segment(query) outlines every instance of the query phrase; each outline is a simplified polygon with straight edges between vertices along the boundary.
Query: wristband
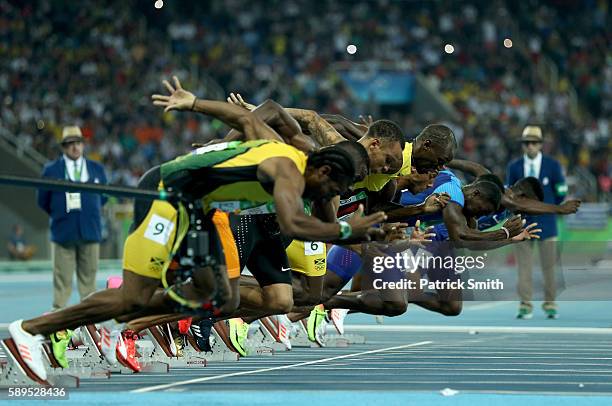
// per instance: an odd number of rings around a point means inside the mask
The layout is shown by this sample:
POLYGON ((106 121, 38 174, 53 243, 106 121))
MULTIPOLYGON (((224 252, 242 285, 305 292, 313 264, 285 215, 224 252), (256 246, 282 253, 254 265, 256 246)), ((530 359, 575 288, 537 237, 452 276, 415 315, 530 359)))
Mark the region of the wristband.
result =
POLYGON ((348 239, 352 234, 352 228, 350 224, 348 222, 344 221, 339 221, 338 223, 340 227, 340 239, 343 240, 348 239))
POLYGON ((194 111, 196 102, 197 101, 197 97, 195 97, 190 110, 193 111, 194 111))
POLYGON ((506 239, 510 239, 510 234, 507 228, 503 226, 500 229, 504 231, 506 234, 506 239))

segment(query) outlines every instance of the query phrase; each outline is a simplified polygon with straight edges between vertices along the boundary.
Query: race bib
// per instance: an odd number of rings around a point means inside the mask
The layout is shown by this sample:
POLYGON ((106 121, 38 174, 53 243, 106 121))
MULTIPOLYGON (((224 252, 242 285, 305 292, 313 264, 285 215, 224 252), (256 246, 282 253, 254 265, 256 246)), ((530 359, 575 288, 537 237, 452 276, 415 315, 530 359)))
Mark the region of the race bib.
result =
POLYGON ((323 242, 304 242, 305 252, 304 252, 306 256, 320 255, 324 253, 324 250, 325 246, 323 242))
POLYGON ((66 192, 66 198, 67 212, 79 210, 81 210, 81 197, 80 193, 70 193, 66 192))
POLYGON ((153 214, 147 226, 147 228, 144 234, 144 237, 157 243, 165 246, 168 242, 174 227, 174 222, 170 220, 155 214, 153 214))

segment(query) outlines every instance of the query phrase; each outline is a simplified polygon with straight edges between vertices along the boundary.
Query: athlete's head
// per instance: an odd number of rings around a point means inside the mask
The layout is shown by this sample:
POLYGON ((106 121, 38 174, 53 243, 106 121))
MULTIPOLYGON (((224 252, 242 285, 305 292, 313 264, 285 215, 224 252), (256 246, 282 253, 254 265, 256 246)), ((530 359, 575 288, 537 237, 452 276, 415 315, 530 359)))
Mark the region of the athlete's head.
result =
POLYGON ((496 175, 491 173, 487 174, 485 174, 478 177, 477 177, 476 181, 489 181, 497 185, 500 190, 503 196, 505 189, 504 185, 500 178, 496 175))
POLYGON ((304 197, 315 200, 329 200, 335 196, 343 194, 347 192, 355 181, 358 167, 359 169, 363 164, 363 160, 358 161, 360 154, 354 152, 358 150, 345 144, 349 141, 325 147, 309 155, 306 170, 304 176, 306 185, 304 193, 304 197))
POLYGON ((400 127, 392 121, 388 120, 376 120, 368 129, 365 135, 358 141, 366 148, 370 162, 370 173, 381 173, 390 174, 398 172, 402 168, 403 158, 402 154, 405 143, 402 132, 400 127))
POLYGON ((345 141, 335 144, 336 147, 342 149, 350 155, 354 161, 356 170, 355 175, 355 182, 363 180, 368 174, 370 170, 370 166, 369 157, 367 151, 363 145, 357 142, 351 141, 345 141))
POLYGON ((419 173, 426 173, 441 170, 449 162, 453 159, 457 147, 457 143, 454 134, 450 128, 444 125, 438 124, 435 124, 426 126, 419 135, 414 140, 412 156, 412 164, 419 173))
POLYGON ((519 180, 513 185, 510 188, 516 196, 521 197, 543 201, 544 194, 542 185, 538 179, 534 177, 527 177, 519 180))
POLYGON ((465 200, 464 212, 471 217, 478 217, 490 214, 496 212, 499 208, 501 200, 501 193, 498 185, 490 181, 482 180, 476 180, 476 181, 462 188, 465 200))

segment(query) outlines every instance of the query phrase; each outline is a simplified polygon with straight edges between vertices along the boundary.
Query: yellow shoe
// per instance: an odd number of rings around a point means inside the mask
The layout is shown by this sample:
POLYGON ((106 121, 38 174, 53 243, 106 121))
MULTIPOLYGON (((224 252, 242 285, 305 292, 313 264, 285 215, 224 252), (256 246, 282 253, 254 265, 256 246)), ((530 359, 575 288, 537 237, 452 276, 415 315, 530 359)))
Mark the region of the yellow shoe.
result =
POLYGON ((322 342, 320 342, 320 336, 319 332, 321 324, 325 321, 326 316, 326 312, 322 304, 321 304, 314 307, 309 316, 308 321, 307 327, 308 339, 313 342, 316 342, 322 346, 322 342))
POLYGON ((245 344, 248 334, 249 324, 244 322, 241 318, 235 318, 228 320, 229 328, 229 337, 232 344, 241 356, 248 356, 245 348, 245 344))

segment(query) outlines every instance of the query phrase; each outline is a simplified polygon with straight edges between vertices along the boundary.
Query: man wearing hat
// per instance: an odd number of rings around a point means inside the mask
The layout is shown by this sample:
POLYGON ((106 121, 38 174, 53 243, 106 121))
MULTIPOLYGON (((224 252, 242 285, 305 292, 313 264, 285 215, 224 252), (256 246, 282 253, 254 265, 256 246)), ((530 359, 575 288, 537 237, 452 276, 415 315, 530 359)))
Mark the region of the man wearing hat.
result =
MULTIPOLYGON (((53 278, 54 289, 53 310, 65 307, 71 295, 73 275, 77 271, 78 288, 81 299, 95 291, 95 279, 99 256, 99 243, 101 239, 101 209, 107 198, 99 194, 85 193, 73 193, 43 190, 38 191, 38 204, 50 217, 51 238, 54 269, 53 278)), ((75 182, 106 184, 107 180, 103 167, 99 163, 85 159, 83 155, 84 141, 80 128, 76 126, 68 126, 63 129, 61 145, 63 154, 60 158, 45 165, 42 175, 43 178, 59 179, 75 182)))
MULTIPOLYGON (((540 242, 528 241, 515 244, 516 253, 519 272, 518 293, 521 301, 517 318, 522 319, 528 319, 532 317, 532 279, 533 253, 534 243, 538 246, 544 282, 544 301, 542 308, 549 319, 557 319, 557 308, 555 303, 556 289, 555 273, 557 228, 556 215, 526 216, 527 224, 538 223, 538 228, 542 229, 540 242)), ((567 187, 560 163, 552 157, 543 155, 541 151, 543 139, 541 127, 536 126, 526 126, 522 134, 521 141, 523 153, 522 157, 510 162, 507 168, 506 184, 511 185, 523 177, 534 177, 538 179, 543 187, 544 203, 557 204, 562 202, 567 192, 567 187)))

